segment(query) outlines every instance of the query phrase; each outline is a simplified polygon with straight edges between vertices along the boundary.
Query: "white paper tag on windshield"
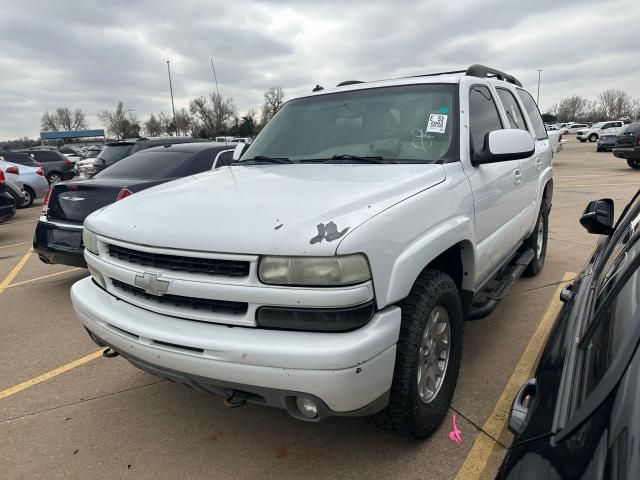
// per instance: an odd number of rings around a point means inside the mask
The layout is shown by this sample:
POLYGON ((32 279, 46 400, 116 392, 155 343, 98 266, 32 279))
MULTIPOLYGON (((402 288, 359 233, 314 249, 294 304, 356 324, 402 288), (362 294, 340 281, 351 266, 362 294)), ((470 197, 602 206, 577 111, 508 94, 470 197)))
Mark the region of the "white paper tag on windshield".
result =
POLYGON ((445 133, 446 125, 448 116, 441 114, 430 114, 429 117, 426 132, 438 133, 443 134, 445 133))

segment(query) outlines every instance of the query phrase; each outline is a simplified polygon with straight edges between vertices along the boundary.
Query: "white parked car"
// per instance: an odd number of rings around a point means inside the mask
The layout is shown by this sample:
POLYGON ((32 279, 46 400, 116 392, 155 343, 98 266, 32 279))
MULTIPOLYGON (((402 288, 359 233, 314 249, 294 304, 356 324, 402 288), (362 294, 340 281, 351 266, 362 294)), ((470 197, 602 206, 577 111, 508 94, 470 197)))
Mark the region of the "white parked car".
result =
POLYGON ((587 141, 592 142, 597 141, 602 134, 613 135, 619 134, 623 129, 625 125, 624 125, 623 121, 609 121, 605 122, 601 122, 594 124, 589 128, 580 129, 576 134, 576 138, 583 143, 587 141))
POLYGON ((314 422, 330 416, 377 415, 378 424, 407 437, 424 438, 435 430, 446 414, 456 385, 461 358, 463 321, 488 316, 521 274, 536 275, 544 266, 553 189, 552 153, 541 116, 531 95, 510 75, 477 64, 458 74, 440 74, 346 85, 312 92, 287 102, 249 146, 239 144, 234 155, 239 163, 140 192, 88 216, 84 224, 85 257, 91 276, 72 285, 71 296, 75 311, 95 342, 153 374, 224 395, 228 407, 250 402, 282 408, 295 418, 314 422))
POLYGON ((564 127, 565 128, 559 129, 561 130, 563 134, 576 134, 578 131, 589 128, 587 124, 575 123, 571 123, 564 127))

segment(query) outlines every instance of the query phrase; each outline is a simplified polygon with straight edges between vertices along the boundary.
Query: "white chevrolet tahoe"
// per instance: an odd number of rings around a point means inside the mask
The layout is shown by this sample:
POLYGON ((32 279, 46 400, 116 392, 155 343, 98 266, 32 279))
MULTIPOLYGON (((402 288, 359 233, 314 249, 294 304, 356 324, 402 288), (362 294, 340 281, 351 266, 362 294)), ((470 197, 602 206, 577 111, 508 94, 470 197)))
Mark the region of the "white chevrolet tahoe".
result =
POLYGON ((521 274, 536 275, 544 265, 552 190, 552 153, 541 116, 532 98, 511 75, 476 64, 465 71, 363 83, 351 81, 289 100, 250 146, 238 145, 232 166, 177 181, 130 196, 87 217, 84 226, 85 255, 91 276, 73 285, 71 295, 76 312, 92 338, 110 356, 120 354, 136 366, 161 377, 224 396, 227 407, 251 402, 282 408, 298 420, 317 421, 330 416, 375 415, 380 425, 407 437, 424 438, 436 428, 445 415, 456 386, 461 357, 463 321, 487 316, 521 274))

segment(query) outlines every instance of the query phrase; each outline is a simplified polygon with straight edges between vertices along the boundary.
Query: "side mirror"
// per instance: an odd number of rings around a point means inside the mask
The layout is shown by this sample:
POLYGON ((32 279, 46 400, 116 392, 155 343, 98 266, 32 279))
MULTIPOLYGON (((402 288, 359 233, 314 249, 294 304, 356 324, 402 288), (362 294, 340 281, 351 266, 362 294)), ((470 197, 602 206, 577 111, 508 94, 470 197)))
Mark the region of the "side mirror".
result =
POLYGON ((483 164, 522 159, 532 156, 535 151, 535 143, 533 138, 529 132, 521 129, 504 129, 488 132, 485 136, 483 149, 475 153, 472 159, 472 165, 477 166, 483 164))
POLYGON ((246 144, 241 142, 236 145, 236 146, 233 153, 233 161, 239 161, 246 146, 246 144))
POLYGON ((589 202, 580 219, 580 223, 589 233, 594 234, 609 235, 613 232, 614 212, 614 201, 611 199, 602 199, 589 202))

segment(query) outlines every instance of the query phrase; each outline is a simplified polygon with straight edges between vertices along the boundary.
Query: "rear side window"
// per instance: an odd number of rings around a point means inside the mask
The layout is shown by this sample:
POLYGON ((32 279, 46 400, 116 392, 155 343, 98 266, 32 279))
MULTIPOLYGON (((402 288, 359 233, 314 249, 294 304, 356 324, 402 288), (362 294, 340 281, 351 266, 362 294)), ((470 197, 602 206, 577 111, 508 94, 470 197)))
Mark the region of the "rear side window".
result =
POLYGON ((497 108, 490 91, 486 86, 478 85, 471 87, 469 95, 470 136, 471 155, 481 150, 483 146, 486 134, 495 130, 499 130, 503 128, 497 108))
POLYGON ((625 127, 625 128, 622 133, 636 133, 640 132, 640 122, 634 122, 625 127))
POLYGON ((518 129, 527 130, 527 128, 522 111, 513 94, 508 90, 502 88, 498 88, 497 92, 500 99, 506 112, 508 121, 511 128, 518 129))
POLYGON ((94 178, 130 178, 156 180, 179 177, 188 174, 185 167, 188 161, 194 154, 191 152, 167 151, 156 152, 142 151, 121 160, 108 167, 100 173, 96 174, 94 178))
POLYGON ((524 90, 518 89, 518 94, 532 123, 532 126, 537 140, 543 140, 548 138, 539 110, 530 94, 524 90))
POLYGON ((65 160, 57 152, 42 150, 44 151, 34 151, 33 153, 37 161, 42 162, 52 162, 65 160))
POLYGON ((121 145, 107 145, 102 151, 97 158, 98 158, 107 162, 113 162, 118 161, 125 157, 129 155, 132 149, 133 145, 131 144, 123 144, 121 145))

